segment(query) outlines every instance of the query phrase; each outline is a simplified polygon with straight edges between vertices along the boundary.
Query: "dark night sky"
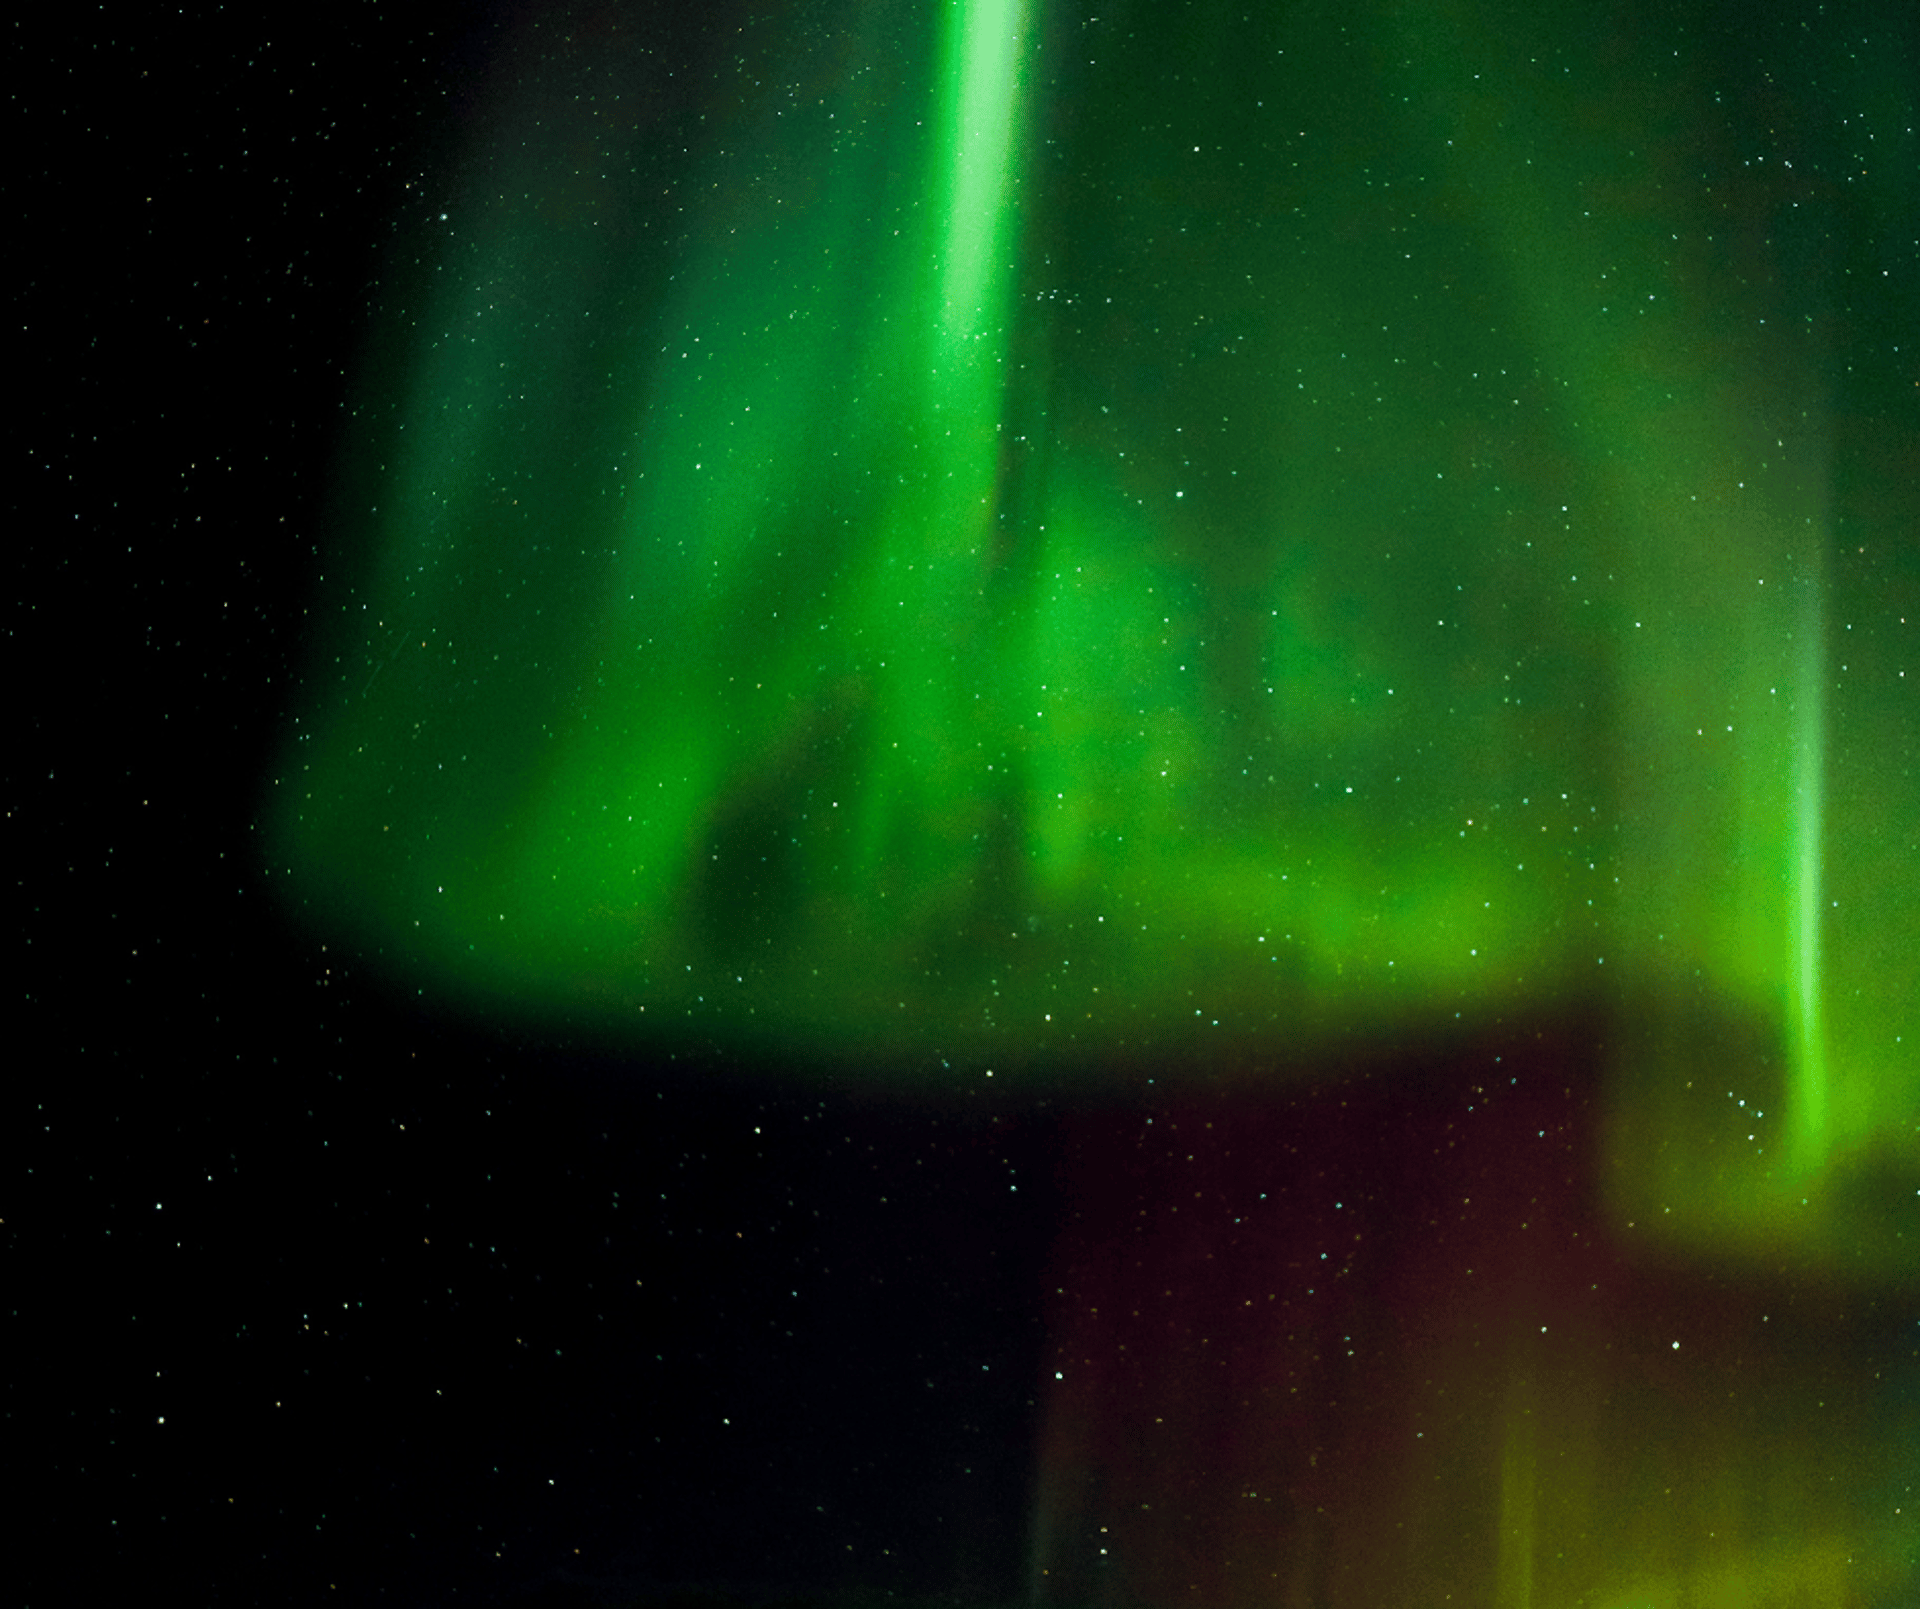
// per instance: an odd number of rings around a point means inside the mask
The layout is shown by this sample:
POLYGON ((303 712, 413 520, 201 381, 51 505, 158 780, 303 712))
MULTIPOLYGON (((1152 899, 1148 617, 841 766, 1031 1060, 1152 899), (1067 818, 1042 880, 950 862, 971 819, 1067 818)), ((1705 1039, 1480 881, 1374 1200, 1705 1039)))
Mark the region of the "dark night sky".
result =
MULTIPOLYGON (((263 780, 286 737, 328 552, 328 489, 364 343, 422 213, 413 189, 473 132, 513 9, 347 2, 319 8, 51 11, 14 26, 11 388, 28 421, 15 429, 5 644, 15 727, 5 818, 14 872, 14 1048, 5 1085, 0 1435, 27 1487, 6 1569, 12 1602, 351 1603, 584 1602, 587 1586, 642 1595, 692 1585, 783 1597, 857 1590, 1007 1603, 1024 1590, 1049 1374, 1049 1285, 1106 1122, 1045 1093, 923 1063, 893 1096, 816 1049, 804 1065, 684 1038, 610 1052, 595 1039, 471 1025, 291 920, 271 885, 259 832, 263 780)), ((1335 1071, 1419 1079, 1442 1127, 1520 1030, 1503 1023, 1440 1048, 1370 1050, 1335 1071)), ((662 151, 697 111, 738 6, 658 18, 660 55, 681 65, 655 99, 662 151)), ((1572 1046, 1514 1120, 1586 1098, 1593 1044, 1577 1012, 1554 1028, 1572 1046)), ((1161 1111, 1163 1065, 1115 1069, 1102 1096, 1118 1130, 1161 1111)), ((1439 1174, 1381 1195, 1374 1225, 1451 1184, 1439 1174)), ((1369 1141, 1339 1120, 1336 1166, 1364 1181, 1369 1141)), ((1266 1176, 1242 1154, 1215 1175, 1251 1191, 1266 1176)), ((1412 1251, 1389 1277, 1419 1283, 1412 1251)))
POLYGON ((385 244, 407 221, 407 181, 458 135, 497 21, 483 8, 362 5, 311 12, 111 9, 72 27, 53 15, 16 27, 14 370, 29 420, 14 481, 6 650, 21 697, 7 817, 16 876, 14 1073, 6 1081, 6 1462, 29 1477, 9 1600, 114 1602, 103 1589, 159 1588, 192 1602, 485 1601, 568 1563, 599 1580, 1008 1591, 1023 1531, 1049 1181, 1046 1117, 983 1097, 909 1109, 840 1093, 828 1068, 804 1085, 688 1047, 610 1062, 446 1023, 288 927, 262 875, 252 816, 301 658, 335 429, 385 244))

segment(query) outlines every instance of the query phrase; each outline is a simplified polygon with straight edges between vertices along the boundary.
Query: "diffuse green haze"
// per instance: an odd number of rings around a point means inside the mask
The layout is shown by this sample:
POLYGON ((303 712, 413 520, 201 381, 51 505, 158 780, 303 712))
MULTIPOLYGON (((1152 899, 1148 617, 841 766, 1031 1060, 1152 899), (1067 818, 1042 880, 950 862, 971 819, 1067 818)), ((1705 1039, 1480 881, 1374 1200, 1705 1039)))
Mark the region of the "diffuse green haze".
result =
MULTIPOLYGON (((1615 947, 1635 1016, 1620 1057, 1621 1130, 1644 1139, 1665 1131, 1693 1086, 1742 1081, 1700 1041, 1701 1003, 1780 1028, 1777 1048, 1755 1051, 1781 1078, 1752 1108, 1775 1106, 1776 1140, 1702 1170, 1696 1146, 1619 1144, 1626 1209, 1765 1248, 1796 1241, 1807 1181, 1860 1135, 1834 1129, 1821 960, 1829 840, 1825 812, 1828 551, 1831 531, 1835 264, 1803 245, 1813 228, 1790 214, 1831 200, 1787 185, 1764 199, 1771 230, 1803 241, 1799 258, 1739 218, 1743 198, 1699 169, 1717 142, 1746 132, 1718 126, 1712 70, 1643 57, 1638 71, 1572 87, 1551 29, 1485 24, 1457 11, 1406 11, 1406 70, 1449 171, 1464 192, 1484 199, 1488 235, 1531 344, 1563 382, 1563 414, 1612 526, 1599 554, 1619 602, 1608 659, 1615 706, 1615 947)), ((1898 984, 1889 976, 1849 1001, 1852 1030, 1877 1041, 1858 1066, 1859 1084, 1915 1091, 1916 1059, 1898 984)), ((1854 1114, 1909 1148, 1914 1134, 1896 1105, 1854 1114)), ((1910 787, 1875 805, 1913 822, 1910 787)))
POLYGON ((1889 731, 1913 698, 1884 628, 1841 679, 1830 650, 1834 337, 1816 317, 1837 271, 1787 275, 1765 224, 1786 203, 1728 157, 1763 134, 1717 101, 1710 74, 1647 45, 1604 67, 1545 13, 1526 30, 1463 8, 1407 8, 1396 22, 1211 14, 1110 28, 1001 0, 919 10, 870 0, 834 25, 771 24, 717 78, 708 111, 665 124, 643 40, 548 41, 469 155, 418 307, 373 367, 370 437, 342 498, 366 545, 275 793, 274 855, 307 905, 412 975, 500 1010, 584 1025, 800 1040, 892 1068, 962 1055, 1055 1068, 1166 1040, 1232 1057, 1596 997, 1631 1003, 1620 1131, 1719 1122, 1680 1112, 1702 1021, 1757 1021, 1768 1139, 1719 1145, 1710 1176, 1669 1148, 1628 1191, 1715 1213, 1732 1192, 1765 1236, 1829 1155, 1872 1147, 1911 1158, 1920 1076, 1912 962, 1883 944, 1821 945, 1844 888, 1888 914, 1912 909, 1915 785, 1891 763, 1830 788, 1832 702, 1889 731))

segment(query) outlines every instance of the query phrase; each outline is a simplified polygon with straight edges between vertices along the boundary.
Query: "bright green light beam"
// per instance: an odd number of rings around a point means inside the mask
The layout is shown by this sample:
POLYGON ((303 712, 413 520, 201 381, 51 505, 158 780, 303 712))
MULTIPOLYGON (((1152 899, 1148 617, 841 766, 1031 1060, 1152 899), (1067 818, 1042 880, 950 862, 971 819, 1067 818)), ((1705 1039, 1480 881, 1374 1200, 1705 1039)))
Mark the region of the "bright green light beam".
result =
POLYGON ((1003 346, 1006 336, 1005 290, 1015 247, 1014 192, 1021 118, 1020 71, 1027 52, 1027 10, 1024 0, 949 0, 944 12, 943 123, 947 155, 944 243, 937 356, 943 367, 961 360, 982 340, 995 339, 1003 346))
POLYGON ((1824 909, 1825 704, 1826 700, 1825 565, 1820 561, 1824 543, 1818 537, 1809 544, 1812 566, 1802 581, 1801 623, 1797 634, 1794 847, 1794 900, 1792 930, 1790 1020, 1793 1043, 1791 1100, 1793 1173, 1801 1179, 1825 1166, 1829 1149, 1827 1071, 1822 1004, 1821 943, 1824 909))

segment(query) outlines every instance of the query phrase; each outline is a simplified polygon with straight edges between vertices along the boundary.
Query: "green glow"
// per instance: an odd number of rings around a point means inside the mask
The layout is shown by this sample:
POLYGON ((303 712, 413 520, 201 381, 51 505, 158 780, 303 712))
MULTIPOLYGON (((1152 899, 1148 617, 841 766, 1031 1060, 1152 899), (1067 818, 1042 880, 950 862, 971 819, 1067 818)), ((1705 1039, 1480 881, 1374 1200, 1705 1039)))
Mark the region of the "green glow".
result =
POLYGON ((1795 893, 1790 1020, 1793 1034, 1793 1174, 1801 1179, 1817 1171, 1827 1160, 1827 1071, 1822 1022, 1822 984, 1820 972, 1825 744, 1824 723, 1826 660, 1823 614, 1824 566, 1817 566, 1804 582, 1797 688, 1802 723, 1796 742, 1795 893))
POLYGON ((946 7, 947 60, 944 128, 947 144, 945 250, 941 280, 939 361, 944 365, 960 359, 979 339, 1004 335, 1006 311, 1000 291, 1006 282, 1014 244, 1011 217, 1019 117, 1018 78, 1027 47, 1025 7, 1020 0, 948 0, 946 7))
MULTIPOLYGON (((1617 584, 1611 646, 1621 734, 1610 937, 1631 1006, 1619 1038, 1617 1185, 1622 1213, 1666 1233, 1764 1256, 1845 1235, 1823 1193, 1844 1188, 1823 1172, 1847 1144, 1920 1163, 1910 1116, 1920 1077, 1901 981, 1853 963, 1858 993, 1836 991, 1821 962, 1833 856, 1853 859, 1852 893, 1864 894, 1862 842, 1835 843, 1826 820, 1827 690, 1836 673, 1826 635, 1833 435, 1825 353, 1810 312, 1793 318, 1777 305, 1705 310, 1692 292, 1686 253, 1670 248, 1701 230, 1681 199, 1666 200, 1643 164, 1677 111, 1656 73, 1616 88, 1619 115, 1643 140, 1597 154, 1588 126, 1567 117, 1529 67, 1555 50, 1550 36, 1467 11, 1405 13, 1408 57, 1463 189, 1489 198, 1486 215, 1535 347, 1568 382, 1564 404, 1619 530, 1579 555, 1617 584), (1611 222, 1564 200, 1584 187, 1636 197, 1629 215, 1611 222), (1499 97, 1454 97, 1443 88, 1467 61, 1499 97), (1842 1009, 1856 1056, 1850 1069, 1830 1055, 1828 1017, 1842 1009), (1606 284, 1609 317, 1569 319, 1565 312, 1606 284), (1833 1092, 1842 1081, 1853 1088, 1851 1135, 1837 1133, 1833 1092)), ((1864 816, 1914 821, 1911 788, 1881 775, 1864 816)), ((1909 1255, 1891 1232, 1848 1257, 1891 1270, 1909 1255)))
POLYGON ((1208 1067, 1311 1057, 1328 1044, 1596 1003, 1616 1016, 1621 1207, 1755 1247, 1833 1244, 1860 1211, 1845 1191, 1916 1164, 1920 1061, 1911 924, 1920 803, 1910 771, 1909 574, 1890 559, 1868 589, 1820 562, 1848 517, 1884 548, 1913 510, 1902 451, 1841 420, 1800 289, 1833 277, 1769 272, 1764 193, 1699 196, 1647 163, 1723 113, 1654 58, 1606 75, 1542 77, 1562 23, 1462 7, 1402 9, 1359 57, 1314 16, 1261 17, 1258 53, 1146 26, 1055 61, 1044 16, 1010 0, 920 10, 866 0, 838 36, 781 38, 753 70, 781 84, 670 140, 595 113, 576 93, 587 59, 542 55, 465 156, 449 223, 402 288, 368 363, 305 701, 268 810, 272 869, 317 924, 487 1012, 611 1036, 679 1034, 827 1050, 890 1076, 971 1062, 1052 1075, 1163 1044, 1208 1067), (1768 1117, 1737 1138, 1712 1103, 1747 1098, 1768 1117), (1233 57, 1232 95, 1190 95, 1233 57), (1185 133, 1137 114, 1157 94, 1185 133))
POLYGON ((1536 1544, 1535 1507, 1539 1480, 1536 1451, 1536 1401, 1532 1381, 1524 1365, 1509 1379, 1500 1464, 1500 1518, 1495 1553, 1495 1585, 1493 1602, 1497 1609, 1530 1609, 1533 1602, 1533 1561, 1536 1544))

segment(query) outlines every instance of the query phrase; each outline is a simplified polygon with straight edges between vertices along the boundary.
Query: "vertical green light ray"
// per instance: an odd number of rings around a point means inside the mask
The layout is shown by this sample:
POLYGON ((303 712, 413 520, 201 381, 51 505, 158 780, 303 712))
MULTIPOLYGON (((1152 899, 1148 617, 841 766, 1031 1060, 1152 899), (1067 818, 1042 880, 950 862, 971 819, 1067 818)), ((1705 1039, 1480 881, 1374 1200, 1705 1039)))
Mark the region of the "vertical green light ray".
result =
POLYGON ((1794 858, 1790 1028, 1793 1050, 1791 1103, 1793 1175, 1801 1180, 1825 1166, 1828 1150, 1828 1100, 1826 1051, 1822 1003, 1821 945, 1824 915, 1824 860, 1826 659, 1824 533, 1811 542, 1809 573, 1803 578, 1796 675, 1794 858))
POLYGON ((926 957, 934 928, 963 932, 986 920, 998 925, 1025 882, 1017 826, 1027 807, 1027 779, 992 739, 1008 722, 1013 674, 990 593, 1011 309, 1012 260, 1017 249, 1022 64, 1030 45, 1022 0, 951 0, 942 10, 933 76, 925 190, 937 203, 915 233, 925 270, 909 271, 899 288, 900 305, 928 310, 929 317, 889 340, 887 360, 902 373, 889 487, 847 592, 853 614, 872 626, 876 647, 864 765, 854 793, 851 853, 859 882, 882 895, 867 909, 873 937, 896 955, 926 957))
MULTIPOLYGON (((1027 9, 1024 0, 947 0, 945 11, 944 117, 942 121, 946 144, 945 213, 936 357, 943 367, 958 361, 983 339, 1006 339, 1004 294, 1013 246, 1013 182, 1020 122, 1019 76, 1026 47, 1027 9)), ((989 351, 989 366, 1000 355, 989 351)))

